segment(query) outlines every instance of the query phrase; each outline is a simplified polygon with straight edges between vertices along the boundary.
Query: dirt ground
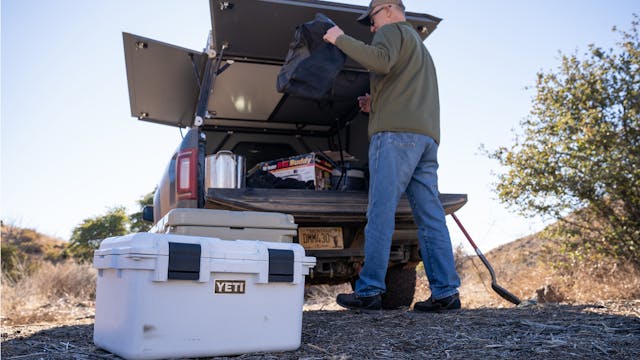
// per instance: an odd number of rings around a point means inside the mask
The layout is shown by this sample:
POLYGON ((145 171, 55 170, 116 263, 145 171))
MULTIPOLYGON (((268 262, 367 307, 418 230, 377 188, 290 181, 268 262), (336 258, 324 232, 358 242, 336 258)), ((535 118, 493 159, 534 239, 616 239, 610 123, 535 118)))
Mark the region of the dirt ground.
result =
MULTIPOLYGON (((303 314, 301 347, 295 352, 243 354, 228 359, 463 359, 478 358, 563 359, 640 359, 640 300, 628 301, 614 301, 577 305, 549 304, 524 307, 463 309, 455 312, 432 314, 416 313, 408 309, 386 311, 373 315, 337 310, 306 310, 303 314)), ((64 322, 2 327, 2 360, 54 359, 120 359, 119 357, 97 348, 93 345, 93 309, 84 305, 67 306, 65 311, 73 311, 74 318, 64 322)))

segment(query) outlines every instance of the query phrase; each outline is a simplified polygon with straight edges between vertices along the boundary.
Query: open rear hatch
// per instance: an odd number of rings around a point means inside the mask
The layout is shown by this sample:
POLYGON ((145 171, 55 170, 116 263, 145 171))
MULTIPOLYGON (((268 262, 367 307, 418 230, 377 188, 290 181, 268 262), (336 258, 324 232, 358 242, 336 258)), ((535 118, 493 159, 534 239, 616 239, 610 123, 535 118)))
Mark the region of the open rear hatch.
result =
MULTIPOLYGON (((212 48, 222 57, 207 105, 207 111, 203 127, 207 130, 261 131, 296 132, 308 130, 319 132, 328 131, 336 125, 336 119, 343 123, 357 115, 356 98, 368 90, 368 72, 355 62, 348 60, 344 69, 339 75, 329 98, 319 101, 287 96, 276 91, 276 79, 287 53, 297 25, 311 21, 319 11, 332 19, 347 33, 365 42, 370 42, 372 35, 367 28, 355 20, 367 7, 312 0, 210 0, 212 28, 212 48)), ((131 111, 131 115, 142 120, 182 127, 193 126, 200 88, 208 55, 204 52, 186 49, 138 36, 123 33, 131 111)), ((441 19, 426 14, 407 13, 407 17, 424 40, 435 28, 441 19)))
POLYGON ((128 33, 123 33, 124 50, 130 103, 131 115, 141 120, 181 127, 187 127, 192 125, 194 117, 194 109, 199 92, 198 76, 205 63, 206 55, 199 51, 190 50, 128 33))
MULTIPOLYGON (((356 18, 366 11, 367 7, 361 6, 313 0, 242 0, 230 1, 210 0, 210 6, 214 44, 216 49, 220 49, 223 45, 227 45, 229 49, 224 52, 231 57, 243 59, 257 59, 282 63, 287 55, 288 46, 292 39, 296 26, 314 19, 316 13, 321 13, 329 17, 348 34, 364 42, 369 43, 373 36, 368 27, 357 22, 356 18)), ((425 14, 407 12, 406 16, 408 21, 412 24, 424 40, 433 31, 441 19, 425 14)), ((363 69, 358 63, 348 60, 347 67, 363 69)))

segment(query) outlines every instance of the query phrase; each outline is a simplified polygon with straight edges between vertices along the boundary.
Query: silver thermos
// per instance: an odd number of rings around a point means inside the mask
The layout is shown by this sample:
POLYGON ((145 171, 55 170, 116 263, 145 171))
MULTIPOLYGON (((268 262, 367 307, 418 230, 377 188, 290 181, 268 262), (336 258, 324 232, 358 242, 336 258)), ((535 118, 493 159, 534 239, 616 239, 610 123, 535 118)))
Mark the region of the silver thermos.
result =
POLYGON ((236 155, 232 152, 227 150, 223 150, 206 157, 205 166, 205 188, 245 188, 245 160, 244 156, 236 155))

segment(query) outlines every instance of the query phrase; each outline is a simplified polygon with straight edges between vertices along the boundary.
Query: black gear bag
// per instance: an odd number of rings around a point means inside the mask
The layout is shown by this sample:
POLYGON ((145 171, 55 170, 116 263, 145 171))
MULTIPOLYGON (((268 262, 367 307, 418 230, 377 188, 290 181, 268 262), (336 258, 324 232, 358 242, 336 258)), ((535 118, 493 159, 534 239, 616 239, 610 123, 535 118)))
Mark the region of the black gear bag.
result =
POLYGON ((281 69, 277 79, 277 91, 299 97, 317 100, 327 99, 330 95, 334 80, 344 66, 346 55, 335 46, 324 41, 323 37, 327 30, 336 24, 324 14, 318 13, 312 21, 297 26, 294 40, 289 46, 289 50, 284 64, 281 69))

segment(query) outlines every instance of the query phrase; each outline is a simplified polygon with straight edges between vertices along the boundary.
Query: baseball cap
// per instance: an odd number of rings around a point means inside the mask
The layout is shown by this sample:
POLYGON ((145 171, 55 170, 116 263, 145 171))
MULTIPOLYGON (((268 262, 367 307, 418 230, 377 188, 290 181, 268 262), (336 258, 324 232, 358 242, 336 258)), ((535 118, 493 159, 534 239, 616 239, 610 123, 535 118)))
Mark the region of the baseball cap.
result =
POLYGON ((357 21, 366 26, 370 26, 370 16, 375 8, 381 5, 388 4, 392 4, 400 6, 403 10, 405 7, 402 0, 372 0, 366 12, 359 17, 357 21))

